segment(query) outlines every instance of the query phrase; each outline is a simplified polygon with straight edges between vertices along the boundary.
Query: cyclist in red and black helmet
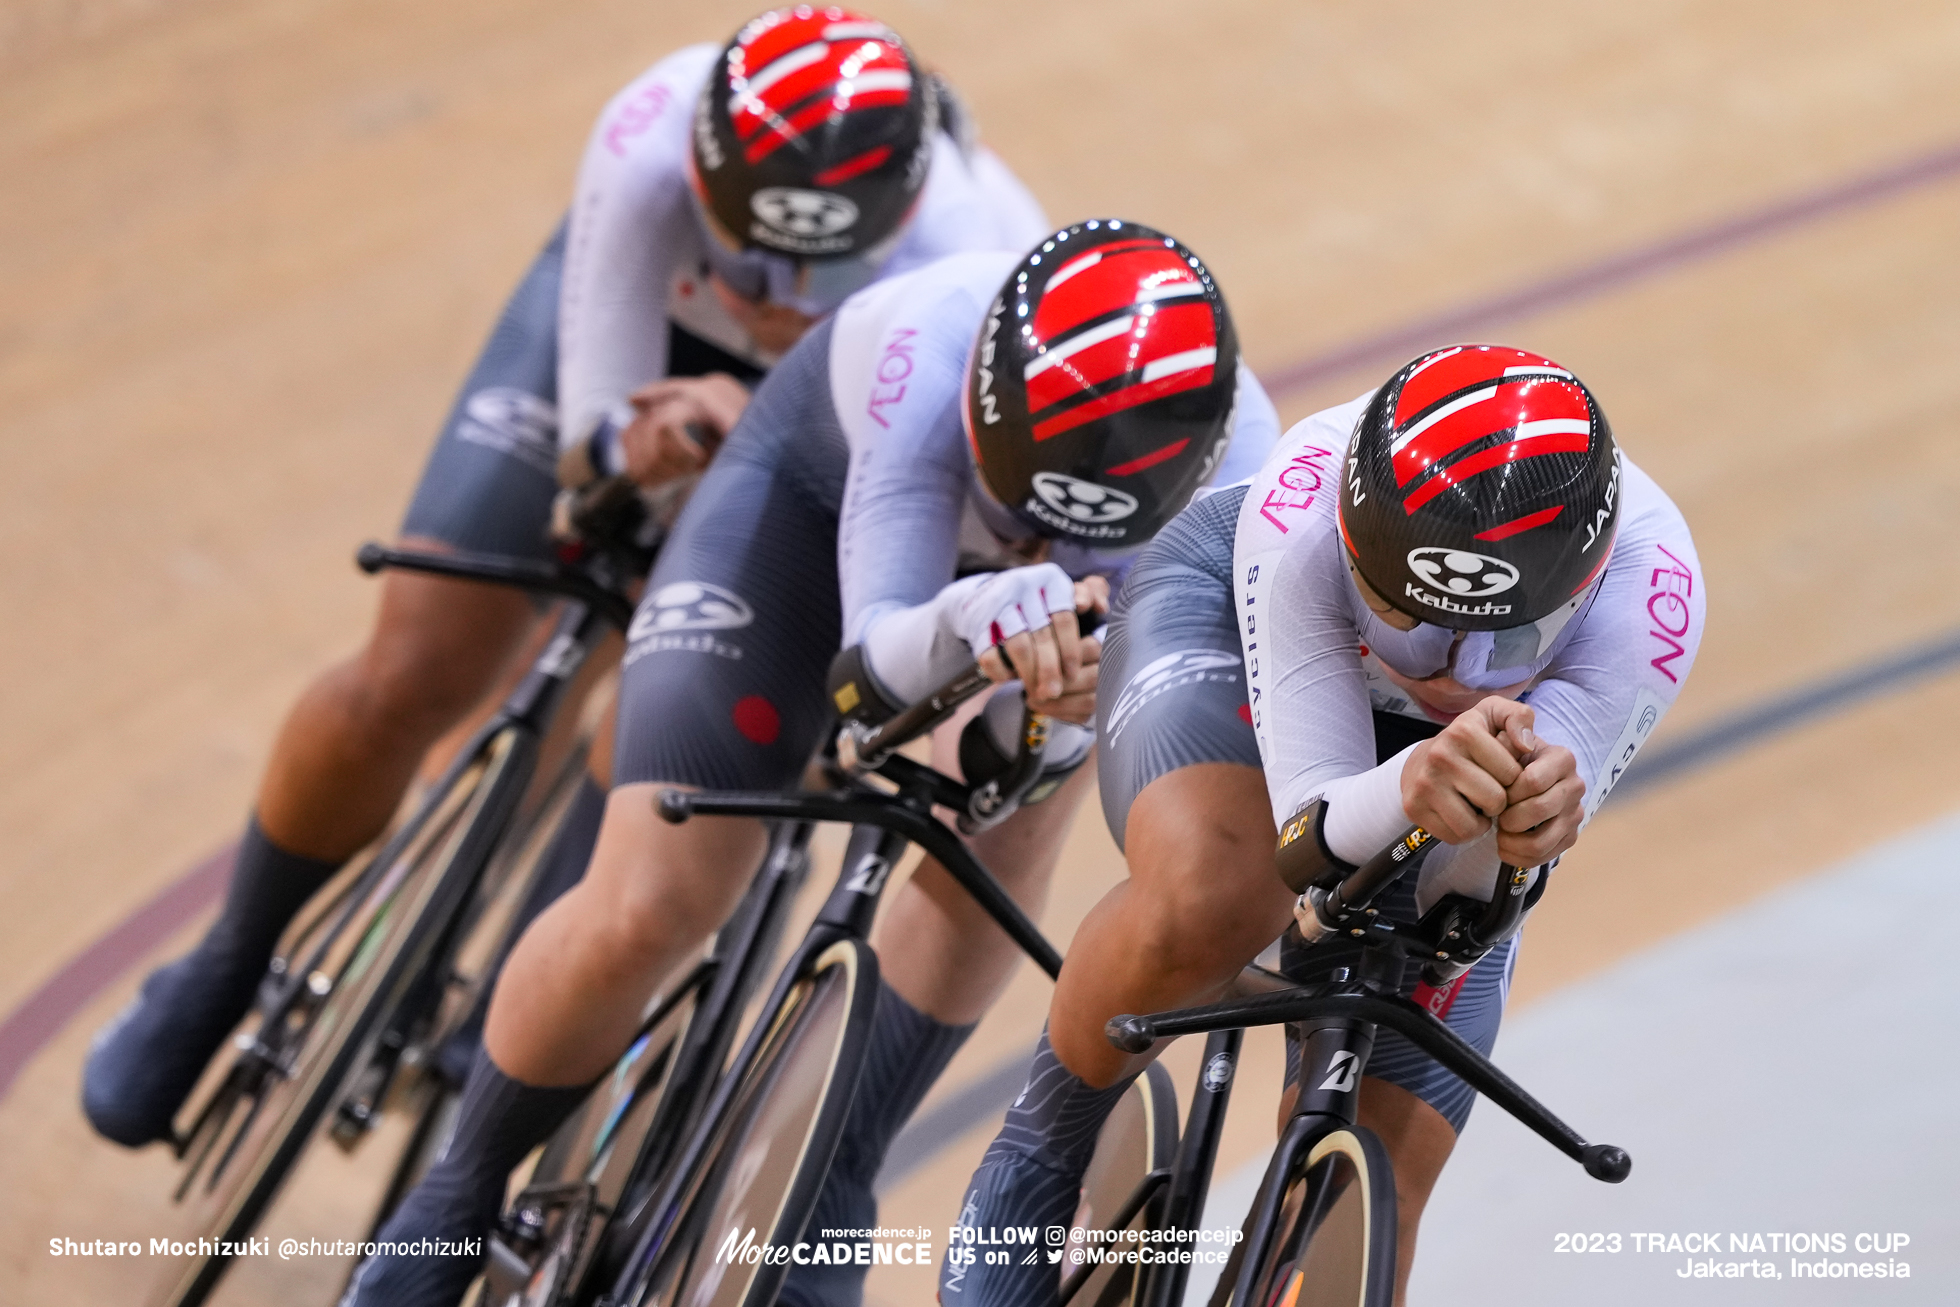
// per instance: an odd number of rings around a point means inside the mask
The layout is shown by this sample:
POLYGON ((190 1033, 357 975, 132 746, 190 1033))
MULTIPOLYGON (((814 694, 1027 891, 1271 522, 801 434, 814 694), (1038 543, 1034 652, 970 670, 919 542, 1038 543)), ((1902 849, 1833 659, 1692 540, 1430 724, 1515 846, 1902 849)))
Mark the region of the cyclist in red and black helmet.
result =
POLYGON ((1339 514, 1340 535, 1360 580, 1389 605, 1418 621, 1465 631, 1495 631, 1569 617, 1607 562, 1617 527, 1618 452, 1608 425, 1589 391, 1569 371, 1540 356, 1502 346, 1476 345, 1427 354, 1404 367, 1371 399, 1354 433, 1339 514))
MULTIPOLYGON (((838 710, 875 719, 923 696, 976 659, 1002 686, 937 761, 979 785, 1017 753, 1024 701, 1052 719, 1041 779, 1015 814, 973 838, 975 853, 1024 905, 1042 896, 1085 786, 1099 646, 1079 631, 1077 612, 1102 608, 1140 546, 1201 484, 1250 474, 1279 433, 1277 413, 1240 362, 1220 294, 1201 262, 1170 238, 1131 223, 1096 220, 1053 233, 1026 255, 960 254, 862 291, 803 339, 766 380, 665 543, 626 641, 612 791, 588 874, 516 944, 490 1007, 489 1035, 466 1089, 455 1145, 399 1210, 380 1239, 467 1238, 489 1225, 506 1176, 586 1082, 609 1068, 637 1031, 646 999, 729 914, 764 846, 762 823, 731 818, 671 825, 657 819, 651 796, 665 786, 766 790, 793 786, 838 710), (997 388, 1009 375, 1015 397, 1002 405, 997 388)), ((889 901, 875 935, 881 983, 863 1075, 811 1229, 876 1226, 872 1186, 888 1143, 1007 982, 1020 950, 929 860, 889 901)), ((363 1269, 353 1304, 422 1307, 453 1301, 474 1266, 392 1258, 363 1269)), ((801 1307, 858 1303, 865 1267, 815 1264, 793 1268, 780 1300, 801 1307)))
POLYGON ((1143 543, 1184 506, 1212 470, 1223 447, 1236 393, 1237 340, 1227 308, 1205 265, 1179 242, 1141 225, 1090 221, 1057 234, 1018 268, 983 325, 964 410, 982 485, 1036 534, 1075 537, 1105 549, 1143 543))
POLYGON ((883 23, 847 9, 771 10, 743 27, 725 49, 695 110, 692 163, 699 193, 719 235, 737 248, 761 248, 803 260, 837 258, 873 250, 899 230, 924 184, 939 112, 934 83, 918 71, 900 37, 883 23))
MULTIPOLYGON (((748 402, 749 389, 813 323, 861 287, 962 251, 998 251, 1011 259, 1052 229, 1031 196, 985 146, 949 133, 952 98, 883 23, 838 7, 764 13, 725 43, 694 44, 661 59, 611 99, 589 135, 569 216, 520 284, 450 412, 399 530, 404 544, 551 561, 550 514, 561 461, 572 474, 623 473, 670 505, 690 486, 748 402)), ((99 1133, 130 1147, 170 1138, 172 1119, 209 1059, 249 1008, 281 933, 304 903, 391 819, 426 750, 490 692, 539 620, 535 605, 518 593, 449 579, 390 571, 373 631, 361 652, 323 673, 296 704, 280 734, 242 840, 224 910, 191 954, 158 969, 93 1047, 84 1075, 83 1108, 99 1133)), ((604 796, 596 783, 580 796, 569 830, 591 832, 604 796)))
MULTIPOLYGON (((1250 481, 1195 502, 1142 551, 1111 614, 1101 667, 1096 749, 1104 813, 1130 875, 1091 912, 1073 938, 1026 1085, 970 1183, 958 1221, 972 1227, 1067 1225, 1103 1121, 1148 1059, 1121 1054, 1104 1035, 1115 1015, 1168 1010, 1213 1000, 1277 937, 1287 974, 1313 984, 1360 965, 1360 943, 1340 936, 1307 949, 1290 933, 1297 896, 1279 873, 1275 829, 1294 831, 1284 854, 1295 886, 1364 861, 1419 823, 1444 842, 1375 906, 1388 922, 1413 922, 1449 893, 1489 901, 1501 862, 1535 869, 1564 853, 1667 711, 1694 661, 1706 614, 1704 582, 1687 524, 1659 487, 1622 454, 1592 395, 1568 370, 1540 355, 1488 344, 1427 351, 1368 394, 1296 424, 1250 481)), ((1393 1162, 1398 1212, 1397 1302, 1405 1289, 1422 1210, 1475 1099, 1472 1089, 1394 1031, 1380 1030, 1359 1084, 1358 1121, 1384 1140, 1393 1162)), ((1487 1055, 1497 1035, 1516 951, 1514 936, 1443 987, 1425 986, 1411 967, 1401 989, 1487 1055)), ((939 1289, 945 1307, 1041 1307, 1057 1299, 1055 1267, 991 1264, 970 1245, 950 1248, 939 1289)), ((1289 1039, 1288 1085, 1324 1084, 1341 1066, 1301 1066, 1301 1045, 1289 1039)))

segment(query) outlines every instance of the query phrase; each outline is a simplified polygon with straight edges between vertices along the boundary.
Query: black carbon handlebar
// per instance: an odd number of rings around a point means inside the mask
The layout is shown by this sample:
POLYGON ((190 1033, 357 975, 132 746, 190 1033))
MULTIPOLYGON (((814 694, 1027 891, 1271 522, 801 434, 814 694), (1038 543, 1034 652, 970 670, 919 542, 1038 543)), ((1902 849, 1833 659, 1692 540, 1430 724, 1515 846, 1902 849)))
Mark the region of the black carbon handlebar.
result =
POLYGON ((622 631, 632 622, 633 608, 625 597, 581 573, 521 558, 467 553, 444 553, 396 548, 369 541, 357 550, 355 561, 362 572, 372 575, 388 568, 507 586, 537 593, 556 595, 582 602, 622 631))

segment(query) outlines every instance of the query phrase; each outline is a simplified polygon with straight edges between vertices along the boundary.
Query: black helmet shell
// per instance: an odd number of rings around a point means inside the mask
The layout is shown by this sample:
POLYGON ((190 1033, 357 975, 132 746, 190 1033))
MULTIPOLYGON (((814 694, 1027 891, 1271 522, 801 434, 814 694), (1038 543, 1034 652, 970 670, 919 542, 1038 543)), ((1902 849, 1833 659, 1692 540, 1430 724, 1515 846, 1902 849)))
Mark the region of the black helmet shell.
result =
POLYGON ((1372 397, 1353 432, 1339 513, 1341 538, 1360 576, 1388 603, 1422 621, 1459 630, 1497 630, 1538 622, 1587 588, 1603 569, 1618 531, 1621 466, 1613 434, 1590 391, 1568 370, 1543 356, 1499 345, 1459 345, 1425 354, 1402 368, 1372 397))
POLYGON ((721 230, 739 244, 805 259, 840 258, 869 250, 899 230, 926 180, 938 111, 932 79, 920 74, 900 37, 877 19, 844 8, 799 6, 767 12, 744 26, 729 42, 698 105, 693 132, 693 168, 704 206, 721 230))
POLYGON ((1009 277, 982 322, 970 363, 964 417, 976 464, 987 492, 1039 535, 1072 537, 1092 547, 1114 549, 1146 542, 1187 503, 1221 458, 1230 436, 1238 360, 1236 336, 1223 298, 1205 265, 1182 244, 1146 226, 1118 220, 1092 220, 1057 232, 1028 255, 1009 277))

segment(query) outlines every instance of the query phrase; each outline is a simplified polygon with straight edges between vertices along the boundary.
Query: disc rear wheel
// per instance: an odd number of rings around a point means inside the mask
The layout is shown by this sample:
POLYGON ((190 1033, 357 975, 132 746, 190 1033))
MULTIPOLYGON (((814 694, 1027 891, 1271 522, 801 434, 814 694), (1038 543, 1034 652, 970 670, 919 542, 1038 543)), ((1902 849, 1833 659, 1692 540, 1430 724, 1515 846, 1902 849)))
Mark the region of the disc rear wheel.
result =
POLYGON ((843 940, 826 948, 791 988, 770 1020, 762 1045, 717 1128, 715 1142, 683 1200, 684 1210, 665 1258, 666 1274, 656 1270, 654 1294, 639 1300, 668 1307, 764 1307, 773 1302, 788 1269, 787 1258, 776 1262, 763 1249, 793 1244, 801 1237, 826 1175, 854 1093, 877 994, 876 958, 862 941, 843 940))

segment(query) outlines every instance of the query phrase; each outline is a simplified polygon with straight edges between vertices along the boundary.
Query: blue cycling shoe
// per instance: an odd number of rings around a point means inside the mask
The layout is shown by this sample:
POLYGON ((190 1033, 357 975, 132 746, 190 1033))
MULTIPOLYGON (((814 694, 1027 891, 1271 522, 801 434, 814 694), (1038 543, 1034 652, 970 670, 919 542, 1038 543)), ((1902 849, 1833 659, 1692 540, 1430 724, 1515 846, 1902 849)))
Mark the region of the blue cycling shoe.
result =
POLYGON ((90 1122, 106 1138, 133 1148, 172 1137, 172 1120, 227 1035, 249 1012, 281 934, 307 899, 329 879, 339 864, 286 851, 271 842, 253 817, 240 841, 224 903, 202 940, 188 955, 151 973, 136 998, 96 1035, 84 1071, 82 1106, 90 1122))
POLYGON ((196 951, 151 973, 134 999, 96 1035, 83 1070, 82 1110, 95 1130, 112 1141, 132 1148, 172 1138, 173 1119, 226 1037, 251 1009, 262 971, 196 951))

